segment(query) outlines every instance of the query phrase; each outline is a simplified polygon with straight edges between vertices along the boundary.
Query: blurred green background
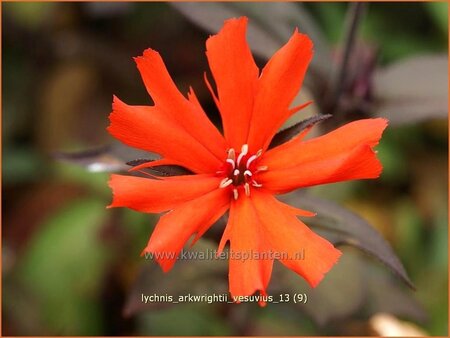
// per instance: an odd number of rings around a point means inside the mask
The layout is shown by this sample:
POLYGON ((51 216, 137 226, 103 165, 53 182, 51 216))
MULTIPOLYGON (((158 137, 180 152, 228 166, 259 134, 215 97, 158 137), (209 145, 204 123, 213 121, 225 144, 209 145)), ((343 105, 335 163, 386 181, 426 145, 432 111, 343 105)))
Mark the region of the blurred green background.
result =
MULTIPOLYGON (((2 183, 3 335, 296 335, 383 334, 373 328, 373 315, 380 312, 392 313, 395 318, 413 323, 430 335, 448 335, 448 119, 430 114, 413 121, 406 120, 388 128, 378 149, 385 170, 379 181, 334 184, 311 189, 313 194, 341 203, 366 219, 392 244, 418 290, 413 292, 365 255, 348 250, 348 257, 330 279, 328 293, 325 285, 321 305, 308 310, 280 304, 260 308, 256 305, 199 304, 141 307, 140 294, 180 290, 199 294, 227 292, 226 266, 211 267, 212 261, 181 264, 166 276, 139 256, 158 217, 125 210, 105 210, 112 196, 106 183, 110 174, 89 172, 80 166, 55 160, 53 153, 91 149, 113 142, 106 131, 113 93, 129 104, 150 104, 149 99, 132 59, 148 47, 159 50, 182 93, 191 84, 215 121, 213 105, 203 82, 203 73, 207 68, 204 43, 209 34, 166 3, 2 3, 2 93, 2 183), (387 303, 393 295, 401 295, 398 302, 419 309, 410 313, 387 303), (368 292, 368 279, 378 284, 368 292), (361 298, 357 292, 368 294, 361 298)), ((371 3, 361 23, 358 39, 377 51, 377 67, 387 66, 416 55, 435 53, 447 54, 447 3, 371 3)), ((348 3, 307 3, 294 4, 313 20, 337 56, 341 46, 348 3)), ((251 7, 263 21, 272 19, 261 3, 251 7)), ((276 288, 278 275, 274 273, 272 280, 276 288)), ((215 247, 206 240, 199 245, 215 247)))

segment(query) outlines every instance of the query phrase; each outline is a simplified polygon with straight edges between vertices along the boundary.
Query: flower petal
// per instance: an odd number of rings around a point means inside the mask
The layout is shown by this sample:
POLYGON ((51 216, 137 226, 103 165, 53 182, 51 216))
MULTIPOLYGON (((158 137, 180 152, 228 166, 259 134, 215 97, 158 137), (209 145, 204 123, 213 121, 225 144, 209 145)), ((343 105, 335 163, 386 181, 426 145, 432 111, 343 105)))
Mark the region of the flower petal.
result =
POLYGON ((138 211, 156 213, 166 211, 172 209, 185 202, 201 196, 218 188, 221 179, 211 175, 194 175, 170 177, 159 180, 139 177, 119 175, 112 174, 110 179, 109 184, 113 192, 113 201, 109 207, 127 207, 138 211))
POLYGON ((309 211, 294 207, 288 204, 286 204, 280 201, 278 201, 279 205, 281 208, 285 208, 286 211, 293 214, 297 216, 306 217, 313 217, 317 215, 317 213, 309 211))
POLYGON ((303 223, 299 220, 283 206, 270 194, 261 190, 255 190, 252 194, 251 199, 259 218, 264 231, 273 251, 279 254, 281 262, 286 266, 300 275, 313 287, 317 286, 324 276, 337 261, 341 254, 332 244, 312 231, 303 223))
POLYGON ((166 272, 172 268, 181 250, 192 235, 201 230, 204 231, 205 227, 209 227, 221 217, 229 207, 229 192, 224 189, 216 189, 208 193, 191 201, 182 204, 178 207, 160 218, 143 253, 152 253, 155 259, 160 265, 162 269, 166 272))
POLYGON ((206 53, 213 76, 217 85, 219 108, 222 118, 225 137, 231 147, 238 149, 244 144, 247 139, 250 119, 252 113, 254 97, 259 74, 259 70, 256 65, 245 37, 248 19, 244 17, 237 19, 230 19, 225 22, 224 26, 219 33, 210 37, 206 43, 207 51, 206 53))
POLYGON ((167 112, 156 107, 146 106, 130 106, 124 103, 115 97, 113 104, 113 111, 110 115, 110 126, 106 129, 115 137, 124 143, 130 146, 157 153, 172 160, 177 164, 181 165, 197 173, 208 173, 215 172, 223 162, 207 149, 183 128, 173 120, 167 112))
POLYGON ((251 197, 242 197, 232 203, 230 210, 230 217, 219 247, 220 254, 226 242, 230 241, 229 281, 231 296, 242 296, 251 295, 258 290, 264 295, 271 276, 274 257, 278 259, 285 265, 305 278, 310 285, 314 287, 320 282, 326 272, 335 264, 341 253, 330 243, 313 232, 304 224, 296 218, 297 209, 291 208, 275 199, 268 191, 260 190, 253 190, 251 197))
POLYGON ((312 162, 308 162, 291 168, 276 170, 269 170, 258 177, 258 182, 262 184, 265 188, 275 193, 286 193, 299 188, 323 184, 339 182, 349 180, 377 178, 381 173, 382 169, 382 165, 376 157, 375 153, 368 145, 362 145, 347 153, 341 154, 312 162))
POLYGON ((378 144, 382 134, 387 125, 388 121, 382 118, 376 118, 374 119, 362 119, 348 123, 322 136, 311 139, 305 141, 301 138, 295 138, 285 143, 266 152, 261 160, 261 164, 269 166, 272 169, 279 169, 297 165, 306 162, 310 162, 322 158, 347 152, 354 149, 360 145, 366 144, 373 148, 378 144))
POLYGON ((266 235, 261 226, 260 221, 251 202, 251 198, 241 197, 237 201, 233 201, 230 208, 230 217, 220 245, 222 248, 226 241, 230 241, 229 264, 229 282, 230 292, 232 296, 247 296, 259 291, 264 294, 270 280, 273 264, 273 258, 265 259, 258 259, 253 256, 262 253, 268 254, 270 249, 269 243, 266 238, 266 235))
POLYGON ((189 133, 192 137, 202 144, 218 158, 222 158, 226 150, 225 140, 209 119, 199 104, 192 99, 192 88, 190 95, 191 99, 186 99, 180 92, 175 85, 169 74, 159 53, 151 49, 146 49, 142 56, 134 58, 148 92, 154 101, 156 107, 164 111, 166 115, 189 133))
POLYGON ((360 120, 347 124, 323 136, 305 141, 300 138, 295 138, 288 142, 268 151, 261 160, 260 164, 270 168, 266 172, 259 174, 258 180, 265 188, 278 193, 287 192, 297 188, 320 184, 337 182, 354 179, 365 179, 378 177, 382 171, 382 167, 372 148, 378 143, 382 133, 388 124, 384 118, 360 120))
POLYGON ((281 49, 277 51, 264 68, 258 83, 258 87, 251 119, 248 141, 250 152, 255 152, 260 149, 266 149, 270 143, 273 136, 291 114, 289 107, 295 97, 300 89, 308 66, 312 58, 312 42, 307 36, 296 31, 290 39, 281 49))

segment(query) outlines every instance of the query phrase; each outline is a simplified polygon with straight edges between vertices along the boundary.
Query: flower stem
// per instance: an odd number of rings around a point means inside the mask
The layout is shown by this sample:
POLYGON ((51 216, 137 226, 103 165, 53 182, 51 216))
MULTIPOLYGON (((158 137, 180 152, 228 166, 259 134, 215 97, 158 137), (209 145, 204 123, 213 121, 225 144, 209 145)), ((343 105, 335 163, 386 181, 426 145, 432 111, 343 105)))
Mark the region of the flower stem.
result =
POLYGON ((340 60, 336 65, 335 71, 330 84, 330 89, 328 103, 326 106, 326 113, 331 114, 336 113, 342 93, 343 93, 347 84, 347 76, 349 63, 355 42, 355 38, 366 9, 366 3, 358 2, 349 3, 349 6, 346 17, 346 26, 343 35, 343 41, 344 45, 342 58, 340 60))

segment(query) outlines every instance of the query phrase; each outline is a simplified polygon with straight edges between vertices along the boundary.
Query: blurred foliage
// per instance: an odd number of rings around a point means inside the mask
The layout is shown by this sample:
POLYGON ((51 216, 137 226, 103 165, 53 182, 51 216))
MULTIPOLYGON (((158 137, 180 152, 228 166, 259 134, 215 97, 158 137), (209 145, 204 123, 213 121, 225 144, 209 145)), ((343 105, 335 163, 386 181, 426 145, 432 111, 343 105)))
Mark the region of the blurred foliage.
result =
MULTIPOLYGON (((101 316, 99 305, 95 300, 98 296, 107 264, 108 251, 101 242, 97 240, 99 229, 103 224, 105 216, 102 200, 86 198, 78 202, 73 202, 66 208, 60 210, 42 225, 42 229, 28 245, 26 252, 17 268, 17 280, 24 289, 31 293, 36 302, 36 308, 40 315, 40 320, 53 331, 68 334, 76 330, 81 334, 98 334, 102 332, 99 320, 101 316)), ((9 299, 7 305, 13 307, 14 299, 9 299)), ((36 333, 31 330, 28 334, 36 333)))
MULTIPOLYGON (((345 205, 374 226, 392 246, 402 261, 417 291, 406 290, 376 263, 347 249, 345 258, 317 290, 311 290, 287 269, 274 273, 272 292, 290 289, 302 290, 313 297, 307 309, 276 303, 260 309, 256 304, 186 304, 126 314, 126 306, 139 301, 139 277, 145 270, 156 271, 144 292, 162 292, 165 287, 188 292, 211 293, 211 280, 219 293, 227 291, 226 269, 215 279, 186 283, 196 271, 220 269, 214 262, 195 262, 195 271, 178 264, 169 275, 163 275, 154 264, 138 257, 158 217, 125 210, 105 210, 111 199, 106 173, 93 173, 71 164, 57 163, 53 152, 94 149, 112 142, 105 130, 113 93, 131 104, 151 103, 131 58, 149 46, 159 51, 183 93, 191 83, 212 120, 217 123, 217 112, 202 81, 202 73, 207 67, 203 46, 208 34, 167 3, 2 3, 3 77, 2 135, 3 251, 3 335, 259 335, 364 335, 371 334, 368 320, 374 308, 395 314, 403 319, 416 322, 429 334, 447 336, 448 329, 448 123, 444 118, 388 127, 378 150, 385 171, 379 181, 342 183, 309 189, 311 194, 345 205), (427 318, 404 309, 417 307, 417 302, 422 305, 427 318), (325 312, 335 305, 337 311, 325 312), (385 297, 388 293, 399 298, 385 297)), ((358 41, 375 49, 378 64, 386 68, 406 59, 424 54, 447 53, 448 33, 448 3, 371 3, 363 18, 358 41)), ((257 8, 264 34, 279 29, 278 39, 271 40, 273 48, 306 17, 312 30, 319 29, 334 58, 340 53, 348 3, 291 3, 296 11, 279 10, 273 25, 261 4, 238 4, 250 12, 257 8), (281 25, 286 18, 295 22, 281 25)), ((266 49, 260 47, 257 63, 263 64, 266 49)), ((310 89, 317 101, 319 91, 311 85, 310 89)))

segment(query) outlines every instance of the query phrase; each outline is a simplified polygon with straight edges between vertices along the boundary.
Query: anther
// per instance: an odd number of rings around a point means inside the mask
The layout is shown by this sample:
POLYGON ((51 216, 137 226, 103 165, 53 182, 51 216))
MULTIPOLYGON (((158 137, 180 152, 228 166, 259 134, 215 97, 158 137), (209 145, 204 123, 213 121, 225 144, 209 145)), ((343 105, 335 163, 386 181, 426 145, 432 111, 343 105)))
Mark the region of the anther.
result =
POLYGON ((256 154, 251 156, 247 161, 246 167, 249 168, 249 167, 251 163, 262 155, 262 149, 261 149, 259 150, 258 150, 256 154))
POLYGON ((252 176, 252 174, 250 170, 245 170, 244 172, 244 176, 247 175, 248 176, 252 176))
POLYGON ((258 168, 257 166, 257 171, 264 171, 268 170, 268 166, 259 166, 258 168))
POLYGON ((240 162, 245 155, 247 155, 248 151, 248 145, 246 144, 244 144, 241 149, 241 152, 238 157, 237 162, 238 167, 240 163, 240 162))
POLYGON ((233 191, 233 196, 236 201, 238 198, 238 192, 237 188, 234 188, 233 191))
POLYGON ((247 183, 245 183, 244 186, 244 188, 246 196, 250 196, 250 185, 247 183))
POLYGON ((233 173, 234 176, 238 176, 240 173, 239 169, 235 169, 233 173))
POLYGON ((244 153, 245 156, 248 152, 248 144, 243 144, 245 145, 242 145, 241 149, 241 153, 244 153))
POLYGON ((235 168, 235 161, 233 159, 229 158, 225 160, 227 161, 226 162, 231 164, 233 169, 235 168))
POLYGON ((255 181, 253 181, 252 184, 254 187, 262 187, 262 184, 260 184, 255 181))
POLYGON ((249 168, 250 164, 255 160, 257 159, 257 155, 252 155, 247 161, 246 168, 249 168))
POLYGON ((228 151, 228 159, 231 159, 234 163, 235 159, 235 152, 234 148, 230 148, 228 151))
POLYGON ((228 178, 224 178, 221 182, 219 186, 219 188, 224 188, 230 185, 231 183, 232 185, 233 180, 228 178))

